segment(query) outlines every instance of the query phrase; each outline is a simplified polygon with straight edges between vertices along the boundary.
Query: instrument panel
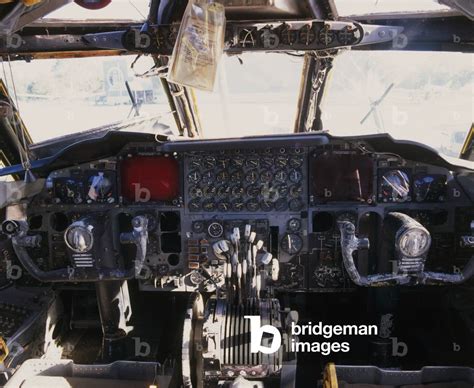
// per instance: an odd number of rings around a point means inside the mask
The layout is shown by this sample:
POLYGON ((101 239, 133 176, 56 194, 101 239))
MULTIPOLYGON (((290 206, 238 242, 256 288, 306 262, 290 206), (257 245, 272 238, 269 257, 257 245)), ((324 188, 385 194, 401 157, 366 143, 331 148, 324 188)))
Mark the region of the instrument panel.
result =
POLYGON ((239 150, 208 153, 192 152, 185 155, 184 165, 185 171, 185 201, 188 212, 233 212, 238 213, 253 212, 279 212, 286 211, 297 212, 306 208, 306 152, 301 148, 292 148, 282 147, 277 149, 267 148, 260 150, 239 150))
MULTIPOLYGON (((50 252, 48 265, 53 268, 68 264, 67 245, 62 237, 68 225, 90 215, 112 222, 114 230, 130 231, 132 217, 145 215, 148 220, 148 246, 146 260, 146 276, 139 280, 142 290, 163 290, 192 291, 207 284, 200 271, 204 267, 214 276, 222 276, 214 266, 219 260, 213 249, 214 243, 227 239, 236 228, 244 235, 247 227, 254 232, 262 250, 278 258, 280 275, 275 287, 288 291, 350 290, 354 288, 342 264, 338 221, 349 221, 355 225, 359 235, 369 237, 375 246, 361 259, 369 271, 377 251, 378 230, 386 215, 392 211, 404 212, 420 222, 432 233, 435 248, 432 253, 433 263, 438 262, 439 252, 458 251, 458 208, 471 208, 473 204, 448 168, 404 159, 390 152, 374 151, 365 143, 334 140, 325 145, 264 145, 251 146, 237 142, 213 149, 201 149, 198 145, 171 152, 152 144, 130 144, 114 157, 53 171, 48 176, 45 190, 34 199, 29 209, 30 228, 44 235, 45 247, 36 253, 43 257, 50 252)), ((118 257, 130 255, 130 250, 115 240, 118 257)))

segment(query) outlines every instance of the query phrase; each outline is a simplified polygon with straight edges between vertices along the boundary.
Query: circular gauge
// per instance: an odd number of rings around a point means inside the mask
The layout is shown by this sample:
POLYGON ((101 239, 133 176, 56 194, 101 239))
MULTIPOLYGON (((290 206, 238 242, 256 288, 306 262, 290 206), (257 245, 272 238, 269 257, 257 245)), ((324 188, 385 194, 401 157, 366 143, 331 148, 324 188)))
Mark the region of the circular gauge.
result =
POLYGON ((88 181, 89 187, 87 197, 88 197, 88 201, 101 202, 107 201, 110 198, 112 198, 112 182, 109 178, 105 176, 103 172, 99 172, 98 175, 91 176, 88 181))
POLYGON ((203 163, 205 167, 206 168, 210 169, 215 167, 216 165, 216 158, 212 156, 205 157, 203 163))
POLYGON ((192 160, 191 158, 190 164, 190 168, 195 169, 200 169, 201 167, 201 163, 200 159, 197 159, 193 158, 192 160))
POLYGON ((150 232, 154 231, 157 227, 157 220, 155 216, 151 214, 146 214, 144 215, 147 219, 147 231, 150 232))
POLYGON ((233 158, 231 163, 233 167, 238 168, 242 168, 244 165, 244 159, 241 157, 236 157, 234 158, 233 158))
POLYGON ((253 199, 252 199, 248 201, 247 200, 246 206, 247 210, 252 211, 250 212, 255 212, 259 210, 259 203, 257 200, 253 199))
POLYGON ((357 219, 358 217, 356 213, 350 212, 343 212, 338 215, 336 219, 336 222, 340 222, 347 221, 353 224, 353 225, 357 225, 357 219))
POLYGON ((282 44, 287 45, 292 45, 297 42, 298 38, 298 31, 295 30, 291 30, 289 26, 284 26, 284 27, 281 32, 280 36, 280 40, 282 44))
POLYGON ((187 176, 189 182, 195 184, 199 183, 202 177, 199 171, 195 170, 189 172, 188 177, 187 176))
POLYGON ((289 209, 292 211, 300 211, 303 207, 303 203, 300 198, 295 198, 289 201, 289 209))
POLYGON ((391 170, 386 172, 381 176, 379 184, 379 198, 384 202, 405 202, 411 200, 410 193, 410 183, 409 178, 407 173, 401 170, 391 170))
POLYGON ((286 253, 290 255, 295 255, 297 254, 302 250, 303 246, 303 241, 301 237, 297 234, 289 233, 291 234, 286 234, 282 239, 280 243, 281 249, 286 253))
POLYGON ((275 159, 275 165, 280 168, 286 168, 288 164, 288 158, 282 154, 275 159))
POLYGON ((230 195, 231 193, 231 189, 229 186, 225 185, 221 186, 217 189, 217 196, 220 198, 226 197, 230 195))
POLYGON ((287 226, 288 230, 292 232, 296 232, 300 230, 302 225, 301 220, 297 218, 293 218, 288 221, 287 226))
POLYGON ((270 201, 266 200, 262 200, 260 204, 260 206, 261 210, 265 212, 269 212, 273 210, 273 203, 270 201))
POLYGON ((312 25, 304 25, 299 31, 299 43, 306 45, 309 45, 315 41, 316 35, 313 29, 312 25))
POLYGON ((231 174, 231 178, 232 182, 237 183, 242 182, 243 180, 244 175, 242 171, 241 170, 237 170, 231 174))
POLYGON ((217 161, 217 165, 221 168, 225 170, 229 168, 230 166, 230 160, 227 158, 219 158, 217 161))
POLYGON ((241 186, 236 186, 232 188, 232 196, 237 197, 242 197, 244 195, 245 191, 243 187, 241 186))
POLYGON ((298 185, 292 185, 289 190, 289 194, 292 198, 296 198, 301 196, 302 192, 302 186, 298 185))
POLYGON ((274 207, 276 211, 283 211, 287 210, 288 206, 286 199, 282 198, 280 198, 274 203, 274 207))
POLYGON ((257 182, 259 176, 257 171, 255 170, 251 170, 246 174, 245 179, 248 183, 253 184, 257 182))
POLYGON ((341 30, 337 32, 337 38, 340 43, 344 45, 349 45, 354 43, 358 40, 357 39, 355 35, 354 29, 348 26, 346 26, 341 30))
POLYGON ((303 175, 302 175, 301 171, 294 169, 289 172, 289 178, 291 182, 295 183, 299 183, 302 179, 303 175))
POLYGON ((284 170, 280 170, 275 173, 275 180, 280 183, 285 183, 288 177, 288 175, 284 170))
POLYGON ((228 172, 224 170, 221 171, 216 174, 216 178, 217 182, 222 183, 226 182, 228 181, 230 176, 228 172))
POLYGON ((278 192, 281 197, 287 197, 289 192, 289 188, 287 184, 282 184, 278 186, 278 192))
POLYGON ((248 196, 251 197, 257 197, 261 194, 261 190, 259 186, 255 185, 252 185, 248 187, 246 191, 248 196))
POLYGON ((204 211, 211 212, 215 210, 216 208, 216 203, 212 200, 207 200, 202 203, 202 207, 204 211))
POLYGON ((205 188, 204 186, 203 193, 204 197, 208 198, 212 198, 216 196, 217 192, 217 188, 214 186, 206 186, 205 188))
POLYGON ((260 176, 260 180, 264 183, 268 183, 272 181, 273 177, 272 173, 270 171, 266 170, 267 171, 263 171, 260 176))
POLYGON ((227 201, 222 201, 218 203, 218 210, 222 212, 227 212, 231 210, 231 204, 227 201))
POLYGON ((246 165, 247 167, 252 168, 258 168, 259 166, 259 159, 255 157, 253 157, 248 159, 247 158, 246 165))
POLYGON ((334 40, 335 36, 334 37, 334 32, 330 31, 328 26, 327 26, 321 30, 319 34, 319 38, 318 39, 320 44, 327 46, 331 44, 334 40))
POLYGON ((196 186, 191 186, 189 189, 189 194, 192 199, 199 198, 200 198, 203 196, 203 192, 202 192, 201 188, 200 188, 196 186))
POLYGON ((414 197, 417 202, 431 202, 444 201, 446 197, 447 187, 446 176, 440 175, 424 175, 416 177, 414 181, 414 197))
POLYGON ((239 212, 243 210, 245 206, 244 202, 240 199, 239 199, 232 201, 232 209, 237 212, 239 212))
POLYGON ((290 158, 289 161, 290 166, 294 168, 299 168, 303 165, 303 161, 302 157, 298 156, 294 156, 290 158))
POLYGON ((194 233, 201 233, 204 231, 205 227, 205 225, 203 221, 194 221, 192 224, 192 229, 194 233))
POLYGON ((83 187, 82 182, 78 182, 73 179, 62 179, 60 178, 55 180, 54 185, 54 189, 55 195, 61 203, 73 203, 77 204, 82 203, 83 199, 82 195, 83 187))
POLYGON ((188 205, 190 211, 200 211, 201 209, 201 204, 199 200, 195 199, 195 200, 190 201, 188 205))
POLYGON ((272 157, 265 157, 261 159, 261 163, 262 167, 268 168, 272 168, 274 164, 274 161, 272 157))
POLYGON ((223 234, 224 230, 222 224, 218 222, 213 222, 211 223, 210 223, 207 230, 208 232, 209 237, 214 238, 220 238, 223 234))
POLYGON ((210 184, 214 183, 215 179, 215 175, 211 170, 204 172, 202 176, 202 182, 209 185, 210 184))

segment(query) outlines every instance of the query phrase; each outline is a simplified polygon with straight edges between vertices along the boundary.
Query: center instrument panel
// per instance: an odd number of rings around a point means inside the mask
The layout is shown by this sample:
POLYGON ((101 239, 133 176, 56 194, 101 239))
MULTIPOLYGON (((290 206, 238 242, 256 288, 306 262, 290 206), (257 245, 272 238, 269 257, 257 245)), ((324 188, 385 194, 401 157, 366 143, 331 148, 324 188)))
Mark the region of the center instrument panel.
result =
MULTIPOLYGON (((190 291, 197 289, 210 290, 224 275, 214 248, 215 243, 229 239, 237 227, 242 237, 251 230, 263 250, 278 259, 279 276, 274 285, 278 289, 289 291, 349 291, 355 289, 342 264, 337 221, 347 220, 356 225, 358 235, 370 238, 370 250, 358 254, 359 269, 367 274, 390 264, 391 257, 384 257, 379 248, 380 232, 385 215, 394 211, 405 213, 422 223, 431 233, 433 242, 427 265, 434 270, 454 271, 470 257, 470 251, 459 244, 461 236, 472 233, 470 227, 474 214, 472 202, 453 171, 434 157, 432 164, 404 158, 390 150, 376 149, 367 142, 332 138, 322 144, 302 141, 285 143, 272 141, 256 142, 247 139, 222 141, 214 147, 212 142, 131 143, 114 156, 49 172, 43 192, 36 196, 28 208, 29 229, 43 236, 41 247, 31 248, 31 254, 42 269, 92 265, 82 256, 69 256, 64 231, 74 222, 85 217, 102 221, 111 231, 130 232, 133 216, 144 215, 148 220, 148 238, 146 264, 139 279, 141 290, 190 291)), ((112 238, 118 265, 130 265, 133 249, 112 238)))

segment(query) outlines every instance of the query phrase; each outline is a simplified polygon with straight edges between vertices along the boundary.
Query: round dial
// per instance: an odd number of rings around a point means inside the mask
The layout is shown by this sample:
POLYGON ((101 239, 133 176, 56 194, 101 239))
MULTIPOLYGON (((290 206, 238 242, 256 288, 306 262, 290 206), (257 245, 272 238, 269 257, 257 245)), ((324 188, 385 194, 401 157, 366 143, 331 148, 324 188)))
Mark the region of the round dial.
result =
POLYGON ((105 176, 103 172, 99 172, 98 175, 91 176, 88 181, 89 187, 87 196, 89 201, 102 202, 106 201, 110 198, 112 198, 112 182, 109 178, 105 176))
POLYGON ((205 186, 203 190, 204 197, 208 198, 212 198, 216 196, 217 192, 217 188, 214 186, 205 186))
POLYGON ((212 200, 207 200, 203 202, 202 205, 203 210, 208 211, 206 212, 211 212, 215 210, 216 208, 216 203, 212 200))
POLYGON ((260 178, 263 183, 270 183, 272 181, 273 177, 271 171, 266 170, 261 173, 260 178))
POLYGON ((207 156, 209 157, 204 158, 204 163, 203 163, 206 168, 210 169, 215 167, 216 165, 216 158, 211 156, 207 156))
POLYGON ((206 184, 212 184, 215 180, 215 175, 211 170, 204 172, 202 176, 202 181, 206 184))
POLYGON ((296 30, 291 30, 288 26, 284 26, 284 27, 281 32, 280 36, 282 44, 287 45, 292 45, 297 42, 298 38, 298 31, 296 30))
POLYGON ((218 207, 219 211, 223 212, 227 212, 231 210, 231 204, 227 201, 222 201, 218 203, 218 207))
POLYGON ((273 167, 274 165, 274 161, 272 157, 264 157, 261 161, 261 165, 264 167, 269 169, 273 167))
POLYGON ((306 25, 300 29, 299 32, 299 43, 306 45, 309 45, 314 42, 314 41, 316 37, 315 33, 312 27, 312 25, 306 25))
POLYGON ((232 188, 232 196, 237 197, 242 197, 244 195, 245 191, 243 187, 241 186, 236 186, 232 188))
POLYGON ((224 230, 222 224, 221 224, 218 222, 212 222, 208 227, 208 233, 209 237, 214 238, 220 238, 223 234, 224 230))
POLYGON ((303 204, 301 200, 302 199, 296 198, 294 199, 292 199, 289 203, 289 209, 292 211, 299 211, 303 208, 303 204))
POLYGON ((251 170, 246 174, 245 179, 248 183, 253 184, 257 182, 259 176, 257 171, 255 170, 251 170))
POLYGON ((287 197, 289 192, 289 188, 288 185, 284 184, 282 184, 278 186, 278 192, 281 197, 287 197))
POLYGON ((275 165, 280 168, 286 168, 288 164, 288 158, 282 154, 275 159, 275 165))
POLYGON ((248 159, 247 159, 246 163, 247 167, 252 168, 258 168, 259 166, 259 159, 255 157, 253 157, 248 159))
POLYGON ((83 202, 82 194, 83 186, 81 182, 77 182, 73 179, 58 180, 59 179, 55 181, 54 187, 55 195, 61 203, 74 203, 78 204, 83 202))
POLYGON ((408 175, 405 171, 399 170, 391 170, 386 172, 381 176, 379 186, 379 195, 380 199, 384 202, 405 202, 411 200, 410 193, 410 181, 408 175))
POLYGON ((344 45, 349 45, 354 43, 358 40, 354 32, 354 30, 349 27, 346 27, 339 31, 338 30, 337 37, 339 42, 344 45))
POLYGON ((241 157, 236 157, 232 159, 232 166, 238 168, 242 168, 244 165, 244 159, 241 157))
POLYGON ((224 170, 221 171, 216 174, 216 178, 217 182, 222 183, 229 181, 229 178, 230 176, 228 172, 224 170))
POLYGON ((260 187, 256 185, 252 185, 247 188, 247 195, 250 197, 257 197, 260 195, 261 191, 260 187))
POLYGON ((231 190, 230 186, 222 185, 224 186, 220 186, 217 190, 217 196, 220 198, 229 196, 231 194, 231 190))
POLYGON ((254 199, 252 199, 248 201, 246 205, 247 209, 248 210, 252 212, 258 211, 260 206, 258 201, 254 199))
POLYGON ((327 28, 326 27, 322 29, 319 34, 319 41, 322 45, 327 46, 331 44, 334 40, 334 33, 327 28))
POLYGON ((287 179, 288 175, 287 174, 284 170, 280 170, 275 173, 275 180, 280 183, 285 183, 287 179))
POLYGON ((202 192, 201 188, 200 188, 196 186, 191 186, 189 189, 189 194, 192 199, 199 198, 203 196, 203 192, 202 192))
POLYGON ((205 225, 203 221, 194 221, 192 224, 192 229, 194 233, 201 233, 204 231, 205 227, 205 225))
POLYGON ((201 174, 199 171, 195 170, 194 170, 190 172, 189 171, 188 178, 187 176, 189 182, 195 184, 199 183, 201 179, 201 174))
POLYGON ((299 253, 302 249, 303 247, 303 240, 298 234, 290 233, 284 236, 281 241, 280 245, 282 250, 286 253, 290 255, 295 255, 299 253))
POLYGON ((302 193, 302 187, 299 185, 294 185, 290 187, 289 192, 290 196, 294 198, 300 197, 302 193))
POLYGON ((297 218, 293 218, 288 221, 287 226, 288 230, 292 232, 296 232, 300 230, 302 225, 301 220, 297 218))
POLYGON ((287 202, 285 198, 279 198, 274 204, 275 210, 278 211, 283 211, 287 210, 288 206, 287 202))
POLYGON ((260 204, 260 207, 262 211, 266 212, 270 212, 273 208, 273 203, 270 201, 266 200, 262 200, 260 204))
POLYGON ((244 174, 243 173, 241 170, 237 170, 231 174, 231 178, 232 182, 238 183, 243 181, 244 174))
POLYGON ((190 211, 197 211, 201 210, 201 205, 199 200, 193 200, 189 202, 188 206, 190 211))
POLYGON ((239 212, 243 210, 245 206, 244 202, 240 199, 237 199, 232 202, 232 209, 237 212, 239 212))
POLYGON ((302 179, 303 176, 302 175, 301 171, 294 169, 290 171, 289 176, 291 182, 295 183, 299 183, 302 179))
POLYGON ((290 158, 289 163, 291 167, 296 168, 300 168, 303 164, 303 159, 299 156, 294 156, 290 158))

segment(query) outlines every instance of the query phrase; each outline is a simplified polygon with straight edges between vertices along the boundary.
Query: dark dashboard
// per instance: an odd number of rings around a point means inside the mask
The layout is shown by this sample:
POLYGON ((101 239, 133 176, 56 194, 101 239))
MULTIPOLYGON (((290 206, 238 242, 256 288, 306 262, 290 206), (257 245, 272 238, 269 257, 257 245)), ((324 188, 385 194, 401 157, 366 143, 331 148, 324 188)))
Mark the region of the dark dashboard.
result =
MULTIPOLYGON (((393 252, 384 248, 383 224, 388 214, 395 212, 407 215, 428 230, 432 241, 425 266, 431 271, 454 272, 463 267, 470 256, 470 247, 460 243, 464 237, 471 235, 471 221, 474 216, 472 202, 459 177, 469 177, 473 173, 464 167, 450 165, 430 149, 414 143, 400 144, 383 135, 374 137, 334 138, 324 135, 295 135, 215 141, 182 141, 168 142, 142 141, 120 142, 119 149, 96 159, 67 165, 67 151, 39 169, 46 179, 44 190, 34 198, 28 207, 28 234, 41 235, 41 242, 27 249, 32 259, 44 274, 67 268, 67 273, 54 281, 82 281, 73 275, 101 266, 110 269, 133 267, 139 251, 145 250, 143 263, 136 274, 142 290, 164 290, 187 291, 198 289, 212 291, 216 285, 225 281, 227 249, 235 233, 248 243, 256 241, 256 255, 262 260, 276 289, 288 291, 349 291, 354 289, 354 280, 343 259, 340 225, 346 221, 355 226, 357 236, 370 240, 370 247, 357 252, 355 259, 361 275, 391 271, 393 252), (136 224, 138 218, 146 220, 146 247, 131 243, 139 228, 136 224), (85 224, 94 233, 83 235, 74 232, 85 224)), ((77 153, 91 146, 79 144, 72 146, 77 153)))

